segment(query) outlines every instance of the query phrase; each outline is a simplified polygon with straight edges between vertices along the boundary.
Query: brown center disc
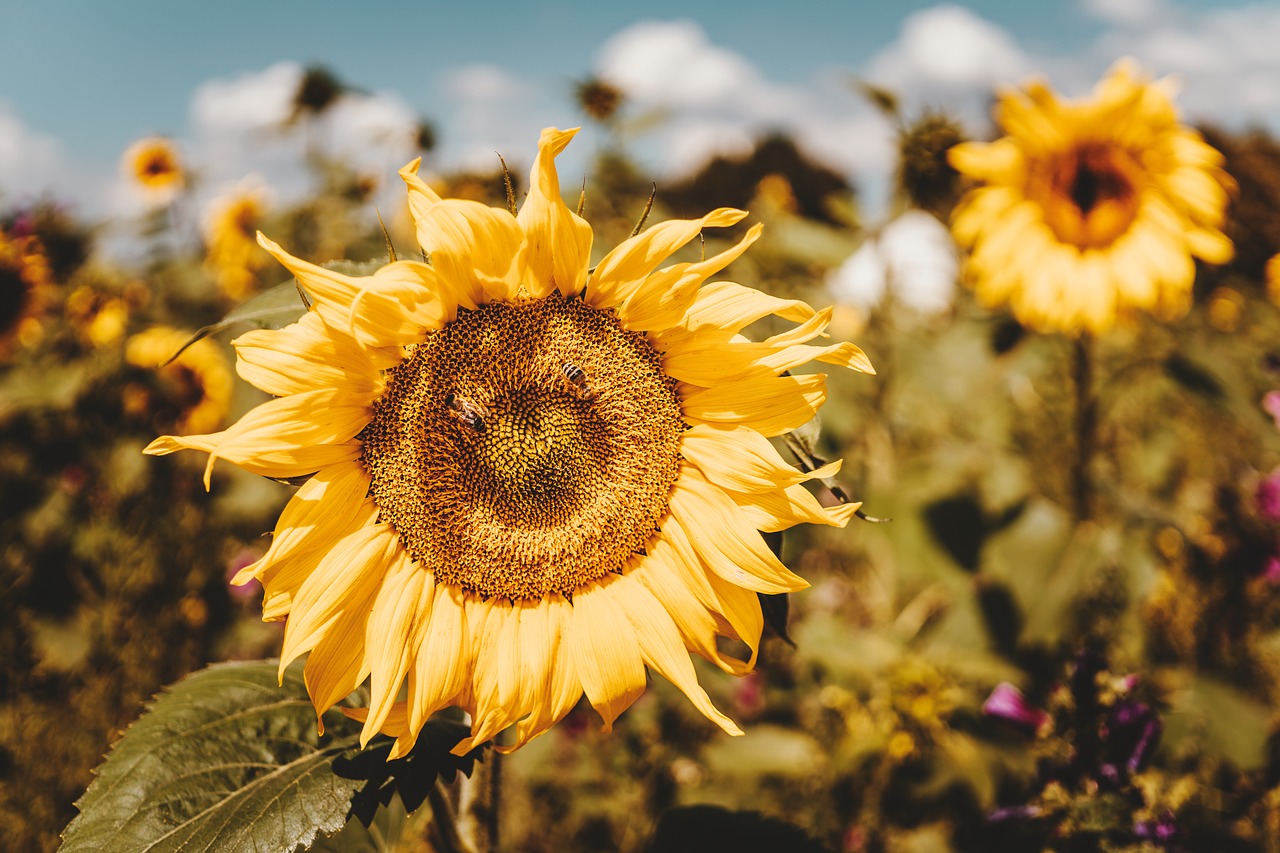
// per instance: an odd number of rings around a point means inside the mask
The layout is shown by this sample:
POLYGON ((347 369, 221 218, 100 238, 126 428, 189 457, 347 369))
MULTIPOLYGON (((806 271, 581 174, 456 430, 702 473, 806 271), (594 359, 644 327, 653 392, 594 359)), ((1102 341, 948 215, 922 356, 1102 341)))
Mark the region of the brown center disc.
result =
POLYGON ((384 520, 395 526, 411 556, 445 582, 485 597, 539 599, 555 593, 568 596, 584 584, 623 569, 630 556, 642 550, 664 516, 678 467, 682 422, 674 381, 662 372, 660 357, 643 334, 623 330, 614 314, 556 294, 540 300, 491 304, 466 312, 410 350, 405 361, 388 372, 386 389, 362 435, 364 463, 372 476, 371 492, 384 520))

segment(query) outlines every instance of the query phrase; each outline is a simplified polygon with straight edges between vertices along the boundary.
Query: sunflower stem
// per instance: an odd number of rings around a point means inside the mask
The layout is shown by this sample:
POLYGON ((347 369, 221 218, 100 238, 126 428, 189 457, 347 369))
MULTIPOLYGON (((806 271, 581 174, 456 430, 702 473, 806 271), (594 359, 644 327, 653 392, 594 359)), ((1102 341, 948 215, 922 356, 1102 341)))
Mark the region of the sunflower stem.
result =
POLYGON ((433 847, 444 853, 476 853, 475 849, 467 844, 460 835, 457 818, 440 781, 438 779, 429 789, 427 797, 432 814, 431 830, 433 847))
POLYGON ((1075 388, 1075 424, 1076 457, 1074 465, 1072 490, 1074 514, 1078 522, 1093 518, 1094 499, 1090 473, 1091 464, 1096 445, 1097 413, 1097 402, 1093 389, 1093 339, 1085 332, 1075 340, 1074 349, 1073 376, 1075 388))
POLYGON ((484 760, 476 763, 470 776, 459 779, 459 816, 457 828, 465 849, 483 853, 492 853, 500 848, 499 825, 501 790, 501 755, 494 750, 488 750, 484 760))

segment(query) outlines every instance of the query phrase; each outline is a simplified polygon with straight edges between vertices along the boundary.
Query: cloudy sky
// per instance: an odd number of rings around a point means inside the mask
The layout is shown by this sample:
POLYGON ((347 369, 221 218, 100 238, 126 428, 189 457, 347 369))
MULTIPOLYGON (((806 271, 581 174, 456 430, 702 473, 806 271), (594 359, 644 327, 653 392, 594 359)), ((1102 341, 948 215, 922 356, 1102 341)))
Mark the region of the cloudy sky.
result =
MULTIPOLYGON (((698 7, 661 0, 628 5, 566 0, 460 4, 391 0, 368 12, 329 0, 295 3, 236 0, 191 5, 147 0, 113 4, 90 0, 0 1, 0 206, 49 190, 94 215, 126 211, 131 202, 117 175, 119 155, 134 138, 157 133, 175 137, 208 194, 255 171, 285 196, 305 189, 296 161, 299 141, 277 129, 302 67, 321 62, 364 93, 344 100, 321 131, 326 144, 373 173, 388 176, 411 155, 411 129, 421 116, 439 129, 435 166, 492 166, 496 150, 514 163, 527 164, 541 126, 582 124, 571 97, 573 81, 597 74, 628 92, 631 112, 664 117, 633 144, 645 166, 663 177, 687 173, 715 151, 746 147, 761 130, 789 129, 810 152, 848 174, 874 207, 890 166, 889 127, 848 85, 853 76, 896 89, 911 109, 945 106, 983 134, 992 87, 1042 73, 1060 90, 1082 94, 1117 57, 1134 56, 1155 74, 1182 78, 1181 106, 1190 118, 1280 129, 1280 1, 1244 3, 1227 0, 1080 0, 1035 4, 1002 0, 975 0, 966 4, 856 0, 746 0, 698 7)), ((581 173, 597 141, 586 133, 563 160, 565 174, 581 173)))

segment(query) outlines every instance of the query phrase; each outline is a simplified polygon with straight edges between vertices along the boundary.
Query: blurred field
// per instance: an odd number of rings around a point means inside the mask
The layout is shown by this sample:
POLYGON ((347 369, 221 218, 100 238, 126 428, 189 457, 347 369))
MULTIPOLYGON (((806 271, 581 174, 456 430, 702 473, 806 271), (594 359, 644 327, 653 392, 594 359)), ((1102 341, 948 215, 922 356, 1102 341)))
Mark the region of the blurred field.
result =
MULTIPOLYGON (((879 374, 831 376, 819 451, 846 460, 838 482, 884 524, 855 521, 846 529, 798 529, 784 537, 783 558, 814 587, 791 597, 789 637, 766 640, 758 673, 740 681, 700 668, 711 698, 747 729, 746 738, 726 739, 665 682, 657 682, 607 736, 584 702, 565 723, 505 761, 503 831, 511 850, 640 850, 670 809, 702 803, 779 819, 827 850, 1159 849, 1280 850, 1280 751, 1274 709, 1280 696, 1280 514, 1266 489, 1280 461, 1280 435, 1262 400, 1280 385, 1280 312, 1268 297, 1263 264, 1280 249, 1280 144, 1263 134, 1206 133, 1240 184, 1227 229, 1237 258, 1223 268, 1200 267, 1191 311, 1172 323, 1142 315, 1089 342, 1028 331, 959 288, 947 310, 926 317, 892 296, 875 306, 840 305, 832 333, 860 344, 879 374), (1023 717, 982 707, 1001 681, 1025 693, 1023 717), (1081 359, 1087 359, 1087 394, 1078 393, 1081 359), (1079 418, 1080 401, 1097 408, 1087 424, 1079 418)), ((156 325, 176 329, 177 340, 219 319, 244 298, 287 277, 246 240, 258 228, 310 261, 386 259, 385 239, 371 202, 373 182, 312 151, 313 194, 299 203, 246 211, 219 236, 181 188, 138 223, 86 223, 52 199, 18 203, 0 196, 0 679, 0 849, 52 849, 102 753, 157 689, 210 661, 275 655, 281 626, 259 622, 260 589, 233 590, 227 578, 259 555, 291 488, 219 464, 206 494, 195 454, 153 459, 140 452, 156 434, 187 430, 193 411, 227 424, 263 398, 232 375, 231 328, 162 369, 155 350, 130 358, 131 339, 156 325), (94 248, 103 226, 132 229, 137 261, 105 261, 94 248)), ((765 140, 750 159, 715 162, 682 186, 659 186, 650 222, 741 204, 766 233, 728 276, 772 293, 830 305, 827 277, 867 236, 852 188, 781 138, 765 140)), ((595 228, 597 258, 631 231, 651 191, 620 138, 587 175, 585 214, 595 228)), ((934 128, 905 148, 898 204, 947 216, 961 189, 934 128)), ((435 175, 442 193, 504 203, 502 173, 435 175)), ((381 210, 391 241, 406 254, 413 240, 401 210, 381 210)), ((671 823, 693 850, 701 823, 681 826, 671 823)))

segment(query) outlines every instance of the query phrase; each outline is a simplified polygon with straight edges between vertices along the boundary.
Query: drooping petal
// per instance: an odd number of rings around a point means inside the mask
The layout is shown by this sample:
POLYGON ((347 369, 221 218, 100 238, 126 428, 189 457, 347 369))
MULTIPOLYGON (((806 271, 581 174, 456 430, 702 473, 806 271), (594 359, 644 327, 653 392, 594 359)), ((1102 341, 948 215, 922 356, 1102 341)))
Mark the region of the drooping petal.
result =
POLYGON ((352 441, 370 419, 369 404, 358 400, 354 403, 345 392, 323 389, 270 400, 247 413, 233 426, 220 433, 190 436, 163 436, 154 440, 143 452, 152 455, 166 455, 182 449, 204 450, 210 454, 203 481, 208 489, 214 462, 221 457, 252 473, 278 477, 302 476, 341 462, 354 460, 360 455, 359 443, 352 441))
POLYGON ((570 210, 562 199, 554 159, 576 134, 578 129, 563 130, 548 128, 542 131, 538 152, 531 171, 529 192, 517 217, 528 244, 526 288, 530 297, 541 298, 556 290, 566 297, 581 292, 586 281, 592 242, 592 231, 589 224, 570 210))
POLYGON ((844 527, 860 507, 861 503, 846 503, 824 508, 803 485, 793 485, 781 491, 760 492, 748 494, 732 493, 732 498, 742 509, 752 525, 763 532, 775 532, 787 529, 801 523, 808 523, 844 527))
POLYGON ((360 735, 362 748, 380 728, 388 714, 411 665, 423 629, 430 619, 435 584, 433 576, 422 569, 400 546, 393 557, 366 618, 367 623, 364 644, 368 651, 370 674, 370 712, 360 735))
POLYGON ((612 581, 606 579, 599 584, 580 591, 574 597, 568 635, 573 661, 587 698, 603 719, 603 731, 610 731, 615 719, 643 693, 646 684, 644 664, 636 635, 625 613, 611 596, 599 594, 600 586, 612 581))
POLYGON ((706 481, 697 470, 687 467, 682 471, 670 500, 670 512, 688 535, 695 550, 708 568, 725 579, 756 592, 770 594, 796 591, 807 587, 808 583, 785 567, 765 544, 758 531, 724 490, 706 481))
POLYGON ((280 664, 281 677, 289 664, 301 654, 314 648, 332 629, 341 616, 356 602, 371 600, 379 585, 399 544, 395 531, 387 524, 375 524, 360 529, 342 539, 325 556, 303 584, 295 597, 293 611, 286 625, 280 664))
POLYGON ((731 735, 742 735, 742 731, 733 721, 715 708, 705 691, 698 682, 695 671, 676 624, 660 602, 642 585, 624 578, 612 583, 602 584, 592 594, 611 599, 614 607, 624 612, 637 641, 643 661, 678 687, 701 713, 731 735))

